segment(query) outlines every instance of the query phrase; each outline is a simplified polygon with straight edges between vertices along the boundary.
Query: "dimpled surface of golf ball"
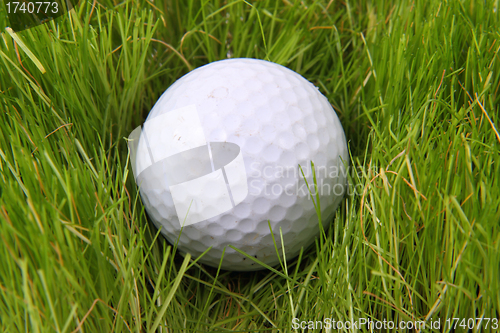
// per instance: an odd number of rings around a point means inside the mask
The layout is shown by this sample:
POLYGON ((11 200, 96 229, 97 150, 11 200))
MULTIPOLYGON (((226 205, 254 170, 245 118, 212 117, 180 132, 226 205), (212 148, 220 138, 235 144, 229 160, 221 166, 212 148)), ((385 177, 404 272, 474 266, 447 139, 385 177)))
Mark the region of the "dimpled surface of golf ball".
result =
POLYGON ((310 245, 319 234, 319 225, 314 203, 317 191, 319 195, 323 227, 327 228, 345 192, 347 181, 345 172, 348 159, 347 144, 342 126, 332 106, 313 84, 292 70, 271 62, 253 59, 229 59, 211 63, 189 72, 166 90, 150 112, 144 125, 134 164, 140 174, 136 179, 142 199, 150 218, 172 244, 178 243, 178 249, 196 257, 212 247, 199 261, 218 268, 224 250, 222 269, 245 271, 263 269, 260 265, 233 249, 230 245, 271 266, 280 264, 275 244, 281 257, 283 250, 282 237, 287 260, 296 256, 302 248, 310 245), (317 186, 312 197, 303 176, 311 186, 313 182, 311 160, 314 164, 317 186))

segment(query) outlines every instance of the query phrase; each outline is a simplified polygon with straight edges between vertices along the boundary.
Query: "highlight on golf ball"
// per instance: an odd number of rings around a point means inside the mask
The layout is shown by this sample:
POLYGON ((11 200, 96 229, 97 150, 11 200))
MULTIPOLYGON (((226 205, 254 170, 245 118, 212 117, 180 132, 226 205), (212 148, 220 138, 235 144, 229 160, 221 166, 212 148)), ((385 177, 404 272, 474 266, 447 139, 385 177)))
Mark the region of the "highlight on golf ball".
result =
POLYGON ((263 269, 261 265, 231 247, 236 248, 270 266, 277 265, 284 248, 287 260, 296 256, 302 248, 310 245, 319 234, 319 223, 314 203, 320 204, 323 228, 327 229, 346 190, 348 153, 344 131, 338 117, 328 101, 313 84, 292 70, 271 62, 253 59, 229 59, 211 63, 189 72, 166 90, 151 110, 143 126, 133 131, 129 137, 129 146, 133 173, 148 215, 164 236, 182 252, 188 252, 197 257, 211 247, 200 261, 208 265, 225 269, 244 271, 263 269))

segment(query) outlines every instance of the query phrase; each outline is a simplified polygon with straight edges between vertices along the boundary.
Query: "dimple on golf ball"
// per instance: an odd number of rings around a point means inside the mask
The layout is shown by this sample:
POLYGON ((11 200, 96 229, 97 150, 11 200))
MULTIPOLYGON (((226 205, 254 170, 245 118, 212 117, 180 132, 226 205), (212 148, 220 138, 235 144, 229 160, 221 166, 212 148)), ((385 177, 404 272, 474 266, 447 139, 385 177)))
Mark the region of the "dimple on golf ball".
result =
POLYGON ((314 85, 292 70, 271 62, 253 59, 230 59, 211 63, 188 73, 166 90, 151 110, 144 125, 130 135, 131 161, 137 185, 149 216, 165 237, 181 251, 197 256, 211 248, 200 261, 211 266, 243 271, 264 268, 234 249, 230 245, 270 266, 278 264, 284 248, 287 259, 293 258, 304 248, 311 244, 319 233, 319 226, 315 203, 320 206, 323 226, 327 228, 345 192, 347 182, 346 169, 348 154, 344 132, 338 117, 328 101, 314 85), (315 185, 311 160, 314 164, 315 185))

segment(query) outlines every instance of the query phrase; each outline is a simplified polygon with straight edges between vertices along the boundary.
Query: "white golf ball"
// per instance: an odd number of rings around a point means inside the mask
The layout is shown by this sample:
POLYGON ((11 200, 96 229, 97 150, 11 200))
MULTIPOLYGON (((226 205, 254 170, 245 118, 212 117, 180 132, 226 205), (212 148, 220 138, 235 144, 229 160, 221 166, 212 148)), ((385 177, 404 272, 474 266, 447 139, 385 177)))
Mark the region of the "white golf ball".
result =
POLYGON ((296 257, 302 248, 310 245, 319 234, 319 224, 314 204, 319 196, 323 227, 327 228, 346 190, 347 179, 345 166, 348 160, 347 144, 342 126, 331 105, 315 86, 294 71, 271 62, 253 59, 230 59, 211 63, 188 73, 167 89, 154 106, 137 138, 132 163, 143 202, 150 217, 165 237, 181 251, 197 256, 211 248, 199 261, 218 268, 225 250, 221 268, 240 271, 263 269, 260 265, 233 249, 230 245, 271 266, 278 264, 284 248, 287 260, 296 257), (317 184, 314 189, 311 160, 314 164, 317 184), (308 190, 302 171, 309 185, 308 190))

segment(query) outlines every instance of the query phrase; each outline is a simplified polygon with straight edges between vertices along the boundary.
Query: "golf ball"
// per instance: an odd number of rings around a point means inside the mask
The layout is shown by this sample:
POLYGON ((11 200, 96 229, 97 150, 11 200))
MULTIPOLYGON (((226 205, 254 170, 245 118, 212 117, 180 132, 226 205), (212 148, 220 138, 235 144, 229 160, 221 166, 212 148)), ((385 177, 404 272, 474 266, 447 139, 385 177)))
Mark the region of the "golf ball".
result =
POLYGON ((166 90, 151 110, 142 128, 136 129, 132 142, 131 156, 135 179, 148 214, 164 236, 182 252, 188 252, 196 257, 211 248, 199 261, 208 265, 231 270, 248 271, 264 268, 233 248, 239 249, 251 257, 271 266, 278 264, 284 250, 287 260, 295 257, 303 247, 310 245, 319 234, 319 224, 315 206, 320 207, 323 227, 327 228, 345 192, 347 183, 346 166, 348 159, 347 144, 342 126, 332 106, 313 84, 292 70, 271 62, 253 59, 229 59, 211 63, 189 72, 166 90))

